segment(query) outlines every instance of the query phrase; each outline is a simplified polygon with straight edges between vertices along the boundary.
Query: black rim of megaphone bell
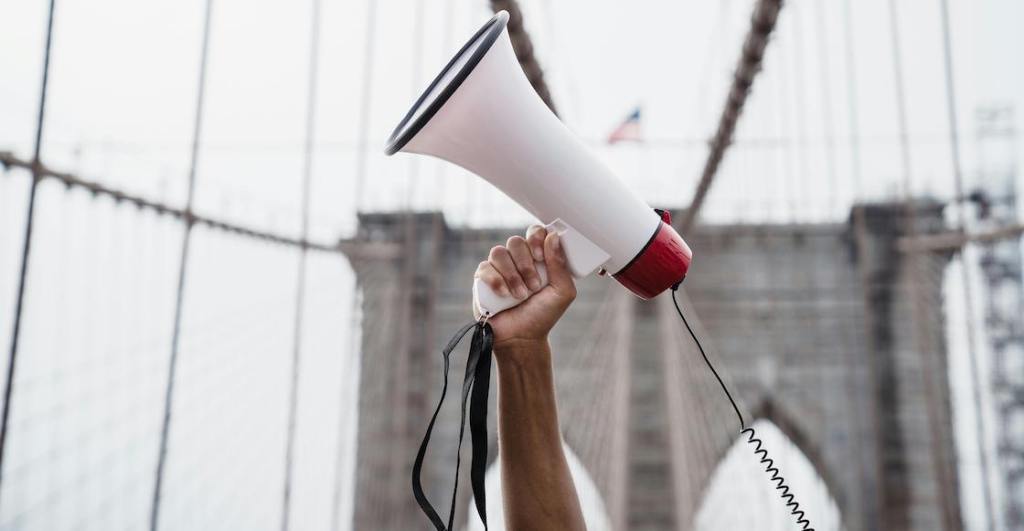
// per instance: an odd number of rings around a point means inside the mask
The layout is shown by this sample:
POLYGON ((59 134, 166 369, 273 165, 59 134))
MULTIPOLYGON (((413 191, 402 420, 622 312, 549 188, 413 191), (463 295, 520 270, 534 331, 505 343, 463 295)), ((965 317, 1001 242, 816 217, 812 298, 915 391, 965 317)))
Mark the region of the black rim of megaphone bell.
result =
POLYGON ((509 17, 508 12, 500 11, 479 29, 441 71, 419 97, 392 133, 385 148, 385 154, 391 155, 401 150, 432 118, 471 73, 505 28, 509 17), (410 124, 416 112, 438 85, 463 56, 479 39, 480 43, 467 61, 423 112, 410 124))

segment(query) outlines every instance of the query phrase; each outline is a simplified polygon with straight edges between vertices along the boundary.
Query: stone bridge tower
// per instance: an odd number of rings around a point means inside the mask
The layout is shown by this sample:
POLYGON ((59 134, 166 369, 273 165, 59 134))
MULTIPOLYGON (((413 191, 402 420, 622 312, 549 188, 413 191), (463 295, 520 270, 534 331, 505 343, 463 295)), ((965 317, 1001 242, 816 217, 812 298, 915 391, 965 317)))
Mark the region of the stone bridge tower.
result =
MULTIPOLYGON (((862 206, 847 224, 755 226, 706 226, 688 240, 696 256, 680 300, 749 418, 767 418, 777 425, 810 460, 836 500, 846 530, 953 530, 961 528, 946 368, 941 287, 946 256, 902 254, 897 248, 907 209, 894 205, 862 206)), ((614 529, 690 530, 711 474, 739 434, 736 420, 682 326, 667 294, 647 303, 634 298, 609 279, 593 277, 579 282, 579 297, 552 337, 564 438, 594 479, 614 529)), ((522 229, 454 230, 436 213, 361 214, 358 236, 344 243, 358 276, 364 306, 354 529, 407 530, 427 527, 409 491, 411 463, 440 389, 441 347, 455 329, 469 321, 468 290, 473 269, 490 247, 522 229)), ((423 475, 428 494, 438 507, 448 507, 458 421, 457 400, 450 397, 434 435, 423 475)), ((921 203, 916 216, 918 232, 941 230, 939 205, 921 203)), ((461 484, 457 521, 464 525, 469 497, 468 466, 461 484)), ((456 352, 450 377, 455 382, 464 369, 465 348, 456 352)))

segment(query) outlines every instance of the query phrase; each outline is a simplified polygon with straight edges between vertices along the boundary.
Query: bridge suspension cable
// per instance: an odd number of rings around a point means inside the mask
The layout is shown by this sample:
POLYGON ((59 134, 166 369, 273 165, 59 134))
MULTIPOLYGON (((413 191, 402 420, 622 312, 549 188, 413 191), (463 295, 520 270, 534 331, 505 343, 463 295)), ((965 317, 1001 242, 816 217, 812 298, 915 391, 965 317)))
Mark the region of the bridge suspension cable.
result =
MULTIPOLYGON (((913 344, 917 351, 925 402, 924 413, 930 437, 926 444, 937 480, 937 495, 940 501, 942 528, 948 530, 956 528, 960 518, 959 509, 951 490, 953 473, 949 469, 944 454, 947 448, 942 439, 939 415, 938 392, 939 380, 935 373, 935 346, 925 318, 927 305, 921 279, 925 278, 927 264, 922 262, 925 257, 919 254, 911 254, 909 264, 911 275, 909 282, 909 296, 913 344)), ((893 58, 894 90, 897 124, 899 134, 900 172, 902 187, 905 233, 913 238, 917 232, 917 208, 913 200, 913 169, 910 150, 909 128, 902 56, 899 10, 896 0, 888 0, 891 48, 893 58)))
POLYGON ((128 202, 140 209, 154 212, 161 215, 168 215, 183 221, 191 219, 191 223, 249 238, 287 246, 340 254, 342 250, 338 244, 331 244, 309 240, 304 237, 297 238, 243 224, 228 221, 190 211, 186 208, 176 207, 160 201, 156 201, 84 178, 73 173, 55 170, 42 163, 35 164, 31 161, 20 158, 8 152, 0 152, 0 166, 34 171, 39 179, 51 178, 63 183, 66 187, 84 189, 95 195, 108 197, 117 202, 128 202))
POLYGON ((358 120, 359 139, 357 144, 355 178, 353 197, 353 211, 358 213, 363 203, 366 184, 367 162, 373 91, 372 84, 375 48, 376 20, 377 1, 370 0, 366 4, 366 30, 362 74, 362 82, 360 90, 360 110, 358 120))
POLYGON ((544 73, 535 56, 532 41, 523 24, 523 16, 517 0, 491 0, 490 4, 494 12, 504 10, 509 13, 509 20, 507 24, 507 30, 517 58, 523 70, 534 89, 551 111, 557 114, 550 92, 544 78, 544 73))
MULTIPOLYGON (((298 387, 299 383, 305 301, 307 260, 308 248, 302 247, 298 255, 293 332, 291 377, 290 381, 288 415, 286 428, 285 471, 282 506, 281 527, 282 531, 289 530, 294 463, 295 432, 298 402, 298 387)), ((319 45, 321 0, 312 0, 310 26, 311 24, 310 38, 305 126, 305 137, 302 168, 301 201, 301 237, 304 241, 308 237, 310 221, 310 193, 317 104, 317 88, 319 68, 319 45)))
POLYGON ((30 185, 15 308, 7 371, 5 380, 3 410, 0 419, 0 486, 2 486, 4 458, 15 375, 20 330, 33 229, 34 212, 38 185, 43 175, 40 159, 42 148, 46 101, 49 76, 55 5, 55 0, 50 0, 49 4, 38 111, 35 135, 33 158, 26 168, 32 172, 32 181, 30 185))
POLYGON ((751 27, 744 41, 741 54, 717 129, 710 142, 710 149, 692 200, 679 225, 681 232, 685 234, 693 227, 725 153, 732 141, 736 125, 747 99, 756 76, 760 70, 765 50, 783 4, 782 0, 760 0, 755 7, 751 20, 751 27))
POLYGON ((164 474, 166 464, 177 368, 181 333, 181 326, 189 251, 192 231, 195 221, 191 215, 194 197, 198 154, 201 139, 203 108, 208 60, 210 26, 213 0, 206 0, 205 6, 196 98, 191 147, 184 221, 175 303, 170 354, 160 437, 160 441, 150 515, 150 531, 156 531, 159 527, 159 514, 164 474))

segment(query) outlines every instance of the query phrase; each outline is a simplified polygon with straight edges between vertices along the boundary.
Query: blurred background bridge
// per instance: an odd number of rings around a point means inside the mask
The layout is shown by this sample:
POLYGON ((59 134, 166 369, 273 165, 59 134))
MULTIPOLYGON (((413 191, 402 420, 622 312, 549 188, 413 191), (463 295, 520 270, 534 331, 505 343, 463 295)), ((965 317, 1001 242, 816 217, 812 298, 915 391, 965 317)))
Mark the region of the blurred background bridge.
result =
MULTIPOLYGON (((454 0, 98 2, 49 1, 0 5, 0 249, 0 366, 4 389, 0 422, 0 529, 412 529, 425 527, 408 490, 409 467, 437 391, 441 344, 467 318, 471 270, 489 247, 530 224, 529 216, 480 179, 435 161, 383 157, 380 146, 402 111, 455 49, 495 9, 512 11, 510 30, 523 68, 545 102, 652 205, 671 209, 696 255, 683 300, 749 418, 753 417, 817 529, 1024 529, 1024 338, 1018 157, 1024 145, 1016 133, 1024 100, 1024 68, 1017 59, 1024 6, 1010 0, 619 2, 454 0), (629 115, 629 135, 610 134, 629 115)), ((729 410, 665 299, 639 302, 603 278, 590 278, 554 338, 563 433, 591 529, 793 529, 793 522, 738 434, 729 410)), ((457 412, 445 411, 426 474, 429 494, 445 506, 457 412)), ((460 524, 475 530, 465 491, 457 502, 460 524)))

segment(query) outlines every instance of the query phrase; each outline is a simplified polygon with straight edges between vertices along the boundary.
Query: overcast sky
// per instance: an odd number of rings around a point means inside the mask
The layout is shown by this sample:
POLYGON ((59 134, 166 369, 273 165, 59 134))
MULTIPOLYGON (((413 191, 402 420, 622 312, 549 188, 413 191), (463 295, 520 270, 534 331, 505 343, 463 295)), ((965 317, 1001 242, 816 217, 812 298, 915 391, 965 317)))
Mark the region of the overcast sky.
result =
MULTIPOLYGON (((751 1, 693 2, 560 2, 537 0, 523 2, 527 25, 563 119, 652 202, 682 205, 688 198, 706 152, 703 142, 713 130, 751 9, 751 1), (635 105, 642 105, 646 145, 605 148, 600 142, 635 105)), ((887 1, 851 2, 855 80, 853 104, 861 137, 862 187, 854 191, 850 160, 850 96, 844 36, 844 2, 803 1, 787 2, 752 98, 707 214, 716 220, 842 217, 850 198, 895 193, 900 180, 893 67, 887 1)), ((202 2, 61 2, 56 20, 45 152, 49 164, 177 202, 182 202, 195 97, 202 2)), ((215 2, 197 194, 197 208, 296 232, 309 51, 309 2, 215 2)), ((417 207, 445 206, 453 220, 522 217, 518 210, 485 185, 431 161, 385 158, 379 147, 417 92, 489 13, 485 1, 455 0, 426 2, 378 1, 371 58, 366 209, 399 208, 406 199, 412 164, 421 164, 412 200, 417 207)), ((322 8, 314 181, 314 234, 327 239, 350 229, 363 84, 368 3, 326 2, 322 8)), ((975 109, 996 103, 1024 103, 1024 75, 1009 51, 1022 48, 1011 21, 1019 19, 1021 6, 1011 0, 951 2, 958 106, 968 174, 974 168, 975 109)), ((938 1, 899 1, 900 31, 915 190, 948 193, 951 183, 938 1)), ((6 24, 0 45, 11 52, 0 55, 0 145, 29 156, 36 110, 45 2, 10 2, 0 9, 6 24)))

